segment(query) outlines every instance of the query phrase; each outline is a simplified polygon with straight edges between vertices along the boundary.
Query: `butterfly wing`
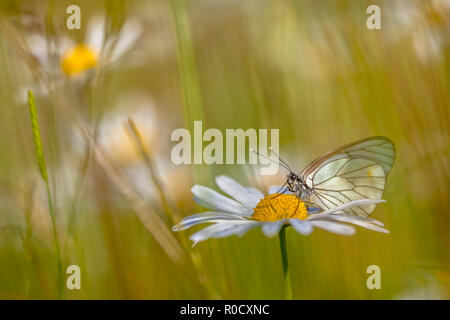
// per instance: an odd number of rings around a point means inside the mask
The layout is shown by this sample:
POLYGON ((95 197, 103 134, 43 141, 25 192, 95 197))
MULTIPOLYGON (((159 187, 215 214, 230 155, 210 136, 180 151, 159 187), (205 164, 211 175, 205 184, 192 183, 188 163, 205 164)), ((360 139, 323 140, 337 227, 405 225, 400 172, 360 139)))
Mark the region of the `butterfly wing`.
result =
MULTIPOLYGON (((371 199, 380 199, 383 193, 386 179, 395 161, 395 148, 393 142, 389 139, 385 137, 371 137, 341 147, 333 151, 326 153, 315 160, 304 169, 301 174, 304 178, 306 183, 312 190, 310 201, 318 205, 324 209, 329 209, 343 204, 350 201, 364 198, 371 199)), ((365 205, 344 210, 346 213, 367 216, 374 210, 375 205, 365 205)))

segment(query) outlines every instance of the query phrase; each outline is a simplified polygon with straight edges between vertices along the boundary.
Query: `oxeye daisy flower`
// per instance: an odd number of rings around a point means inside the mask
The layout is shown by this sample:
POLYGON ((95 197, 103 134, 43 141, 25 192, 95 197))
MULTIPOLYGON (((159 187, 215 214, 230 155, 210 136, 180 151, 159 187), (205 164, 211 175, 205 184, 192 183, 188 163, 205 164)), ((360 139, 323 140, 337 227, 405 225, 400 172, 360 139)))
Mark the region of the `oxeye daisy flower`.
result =
POLYGON ((337 234, 350 236, 355 233, 355 228, 349 224, 357 225, 378 232, 388 233, 381 222, 370 218, 345 214, 343 210, 356 206, 381 203, 386 200, 362 199, 351 201, 343 205, 327 210, 322 210, 317 206, 305 203, 293 194, 287 193, 278 193, 281 187, 273 186, 269 188, 269 194, 265 195, 260 191, 251 187, 245 187, 229 177, 225 176, 217 176, 216 183, 223 192, 230 197, 225 196, 205 186, 195 185, 191 190, 197 203, 212 210, 187 217, 171 229, 175 231, 181 231, 202 223, 211 223, 213 224, 191 235, 190 239, 195 243, 212 238, 221 238, 233 235, 243 236, 250 229, 260 227, 266 236, 272 237, 278 234, 280 243, 286 294, 286 299, 292 299, 292 292, 289 272, 285 231, 285 226, 292 226, 294 230, 303 235, 308 235, 317 227, 337 234))
POLYGON ((251 228, 261 227, 263 233, 269 237, 276 236, 284 226, 292 226, 294 230, 303 235, 309 235, 316 227, 330 232, 342 235, 351 235, 355 233, 355 228, 349 224, 360 226, 375 231, 386 233, 389 232, 382 227, 383 223, 374 219, 346 214, 342 210, 355 206, 380 203, 385 200, 362 199, 353 201, 329 210, 322 210, 315 206, 308 205, 292 194, 288 193, 279 194, 280 187, 275 186, 269 187, 269 194, 265 195, 260 191, 251 187, 245 187, 229 177, 225 176, 217 176, 216 182, 220 189, 230 197, 227 197, 205 186, 195 185, 191 190, 197 203, 212 210, 187 217, 173 227, 173 231, 181 231, 202 223, 211 223, 213 224, 191 235, 190 239, 196 244, 201 241, 211 238, 221 238, 233 235, 243 236, 251 228))
POLYGON ((43 34, 32 34, 26 39, 31 52, 46 72, 53 75, 68 78, 79 78, 85 76, 88 71, 95 69, 100 66, 111 68, 117 66, 117 62, 123 58, 125 54, 131 50, 136 44, 142 33, 142 26, 134 19, 127 20, 117 34, 105 36, 107 26, 107 22, 105 16, 98 16, 90 19, 88 23, 85 36, 82 41, 75 41, 69 37, 62 35, 56 38, 54 43, 49 43, 43 34))
POLYGON ((134 50, 143 36, 143 25, 137 18, 128 18, 117 32, 110 32, 108 22, 105 16, 95 16, 88 20, 84 38, 80 40, 76 40, 64 34, 57 34, 49 39, 44 33, 34 32, 26 35, 25 40, 26 46, 37 65, 41 78, 38 84, 30 83, 19 88, 15 97, 20 104, 26 102, 26 93, 31 86, 37 95, 44 95, 66 84, 81 86, 91 79, 98 70, 115 71, 125 68, 136 66, 144 62, 138 51, 134 50))

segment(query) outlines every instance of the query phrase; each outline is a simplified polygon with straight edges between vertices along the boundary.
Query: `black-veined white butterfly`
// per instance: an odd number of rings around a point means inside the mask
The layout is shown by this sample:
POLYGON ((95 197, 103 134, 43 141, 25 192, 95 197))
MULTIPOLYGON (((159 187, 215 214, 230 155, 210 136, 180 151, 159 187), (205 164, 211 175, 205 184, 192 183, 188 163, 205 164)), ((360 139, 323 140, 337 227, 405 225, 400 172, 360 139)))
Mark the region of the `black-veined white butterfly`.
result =
MULTIPOLYGON (((368 138, 346 145, 342 146, 333 151, 324 154, 312 162, 298 174, 294 173, 284 161, 280 159, 282 165, 286 167, 290 172, 284 185, 291 192, 304 201, 319 207, 323 210, 334 208, 353 200, 364 199, 381 199, 387 178, 394 163, 396 154, 393 142, 385 137, 377 136, 368 138)), ((367 216, 375 209, 375 204, 353 207, 343 211, 347 213, 362 216, 367 216)))

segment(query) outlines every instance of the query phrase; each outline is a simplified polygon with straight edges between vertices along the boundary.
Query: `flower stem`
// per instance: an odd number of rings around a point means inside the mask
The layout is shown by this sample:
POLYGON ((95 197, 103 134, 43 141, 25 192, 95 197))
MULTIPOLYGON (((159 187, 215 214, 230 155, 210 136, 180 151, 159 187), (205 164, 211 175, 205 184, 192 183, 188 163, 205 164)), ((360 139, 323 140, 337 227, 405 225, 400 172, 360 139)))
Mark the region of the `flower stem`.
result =
POLYGON ((292 300, 292 289, 290 273, 288 261, 287 250, 286 242, 285 227, 281 227, 283 228, 280 231, 279 236, 281 255, 283 266, 283 270, 285 286, 285 296, 286 300, 292 300))

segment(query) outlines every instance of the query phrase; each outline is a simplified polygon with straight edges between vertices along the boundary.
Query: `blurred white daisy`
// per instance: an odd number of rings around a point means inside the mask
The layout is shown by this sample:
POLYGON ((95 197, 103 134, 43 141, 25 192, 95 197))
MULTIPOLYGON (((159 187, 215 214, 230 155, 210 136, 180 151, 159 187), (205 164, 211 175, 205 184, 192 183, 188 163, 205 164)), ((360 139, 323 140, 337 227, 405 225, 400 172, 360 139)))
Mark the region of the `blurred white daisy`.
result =
MULTIPOLYGON (((46 73, 67 78, 79 78, 84 76, 90 71, 99 67, 111 68, 119 65, 118 62, 124 58, 126 53, 130 52, 135 46, 142 33, 142 26, 136 19, 130 18, 123 25, 117 34, 109 34, 106 38, 105 33, 107 26, 107 19, 103 16, 98 16, 90 19, 87 25, 85 36, 82 42, 77 42, 69 37, 61 35, 56 38, 54 42, 49 42, 45 35, 38 33, 30 34, 26 39, 30 51, 40 64, 46 73)), ((127 63, 129 62, 134 63, 135 59, 127 59, 127 63)))
POLYGON ((136 155, 136 147, 125 127, 129 118, 133 119, 141 137, 144 146, 154 154, 159 153, 160 145, 158 126, 157 119, 152 103, 147 103, 148 107, 136 105, 128 110, 120 110, 116 112, 112 112, 106 115, 99 124, 98 141, 102 148, 110 154, 114 160, 123 165, 133 165, 141 161, 136 155))
POLYGON ((39 66, 41 78, 39 83, 28 83, 18 88, 15 94, 15 98, 18 103, 26 103, 28 90, 32 88, 35 95, 45 95, 67 83, 73 83, 81 85, 92 79, 98 70, 115 71, 140 65, 145 62, 144 57, 136 49, 143 34, 143 26, 137 18, 128 18, 117 33, 107 32, 108 26, 106 16, 97 16, 90 19, 87 25, 84 39, 78 42, 68 36, 61 34, 50 40, 42 33, 35 32, 27 34, 25 39, 28 49, 39 66))
POLYGON ((231 198, 225 196, 205 186, 195 185, 191 190, 197 203, 212 210, 187 217, 173 227, 173 231, 180 231, 202 223, 214 223, 189 237, 195 243, 212 238, 221 238, 233 235, 241 236, 251 229, 257 227, 261 227, 264 234, 269 237, 276 236, 284 225, 291 225, 299 234, 306 235, 312 233, 314 226, 340 235, 351 235, 355 233, 355 228, 345 223, 349 223, 379 232, 388 233, 381 222, 370 218, 349 215, 344 213, 343 210, 350 207, 385 202, 385 200, 374 200, 366 199, 356 200, 329 210, 322 210, 316 207, 308 206, 293 194, 285 193, 276 193, 281 189, 276 186, 269 187, 269 195, 265 196, 261 191, 251 187, 244 187, 234 180, 226 176, 217 176, 216 182, 220 189, 231 198))

